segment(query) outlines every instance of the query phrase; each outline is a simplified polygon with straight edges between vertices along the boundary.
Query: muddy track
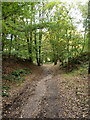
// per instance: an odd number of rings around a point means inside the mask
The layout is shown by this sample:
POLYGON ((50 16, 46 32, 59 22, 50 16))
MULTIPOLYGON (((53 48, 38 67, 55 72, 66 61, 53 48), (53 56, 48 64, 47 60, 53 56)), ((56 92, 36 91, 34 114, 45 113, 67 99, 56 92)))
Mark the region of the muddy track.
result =
POLYGON ((21 113, 21 106, 22 106, 27 103, 28 98, 32 96, 33 96, 37 82, 41 79, 42 76, 38 77, 37 79, 35 79, 24 87, 22 91, 12 100, 11 104, 7 104, 3 106, 3 110, 2 114, 3 118, 19 118, 21 113))
MULTIPOLYGON (((70 118, 68 117, 73 118, 83 116, 82 107, 76 105, 76 103, 78 103, 77 99, 74 97, 76 97, 75 93, 75 89, 74 88, 70 90, 68 89, 66 84, 71 84, 63 78, 65 77, 60 75, 60 73, 58 77, 57 71, 58 70, 52 67, 54 66, 48 66, 48 65, 43 67, 43 70, 40 75, 35 78, 32 82, 27 84, 21 93, 16 97, 12 103, 8 105, 3 108, 3 118, 7 117, 8 118, 70 118)), ((71 79, 70 83, 72 81, 71 79)), ((68 78, 67 80, 69 80, 68 78)))
POLYGON ((41 78, 41 80, 37 83, 35 91, 33 96, 32 96, 28 99, 27 104, 26 104, 22 107, 22 111, 21 116, 23 118, 27 118, 25 117, 30 118, 41 117, 40 114, 42 110, 42 104, 43 98, 45 95, 47 91, 46 81, 52 78, 51 71, 52 70, 46 69, 44 71, 43 78, 41 78))
POLYGON ((46 85, 46 81, 52 78, 52 74, 53 74, 52 70, 49 68, 45 68, 42 72, 40 76, 36 79, 34 79, 31 83, 26 85, 25 87, 21 92, 11 103, 12 104, 8 104, 3 107, 3 114, 2 112, 3 118, 22 118, 20 117, 28 118, 35 117, 41 113, 41 104, 44 102, 42 102, 45 95, 47 86, 46 85))
MULTIPOLYGON (((2 114, 3 118, 18 118, 22 116, 21 114, 22 110, 22 106, 25 106, 26 105, 28 100, 30 99, 31 100, 35 96, 35 100, 37 98, 38 94, 41 96, 43 96, 41 94, 43 94, 41 90, 41 93, 40 92, 41 88, 40 90, 40 86, 42 88, 44 83, 43 78, 47 76, 49 74, 50 74, 51 71, 47 69, 45 69, 45 71, 44 69, 39 77, 38 75, 36 79, 32 79, 34 80, 29 84, 26 85, 23 89, 18 95, 18 96, 14 98, 10 104, 7 104, 3 106, 3 110, 2 114), (37 95, 36 97, 35 95, 36 93, 37 95), (37 93, 38 92, 40 93, 37 93)), ((31 101, 35 104, 35 103, 38 104, 35 102, 31 101)), ((41 99, 40 97, 39 99, 41 99)), ((33 106, 32 107, 33 109, 33 106)))

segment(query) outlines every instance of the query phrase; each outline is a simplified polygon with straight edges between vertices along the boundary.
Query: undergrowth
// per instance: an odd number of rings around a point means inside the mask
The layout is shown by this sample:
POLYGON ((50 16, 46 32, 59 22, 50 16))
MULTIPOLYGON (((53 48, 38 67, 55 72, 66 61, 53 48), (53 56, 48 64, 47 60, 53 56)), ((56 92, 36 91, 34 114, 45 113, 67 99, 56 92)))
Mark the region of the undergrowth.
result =
POLYGON ((12 72, 11 74, 7 76, 3 75, 2 78, 9 81, 14 82, 24 81, 25 79, 24 80, 23 76, 32 72, 31 71, 29 68, 24 68, 26 69, 21 69, 17 70, 17 69, 13 71, 12 72))
MULTIPOLYGON (((2 75, 2 79, 8 81, 12 82, 13 83, 21 83, 25 81, 24 75, 25 77, 26 74, 30 74, 31 73, 31 69, 27 68, 23 68, 25 69, 17 69, 12 71, 10 75, 4 76, 6 75, 2 75)), ((4 96, 8 97, 9 96, 8 91, 10 88, 9 86, 3 86, 3 84, 0 88, 2 89, 2 93, 0 94, 2 97, 6 97, 4 96)))

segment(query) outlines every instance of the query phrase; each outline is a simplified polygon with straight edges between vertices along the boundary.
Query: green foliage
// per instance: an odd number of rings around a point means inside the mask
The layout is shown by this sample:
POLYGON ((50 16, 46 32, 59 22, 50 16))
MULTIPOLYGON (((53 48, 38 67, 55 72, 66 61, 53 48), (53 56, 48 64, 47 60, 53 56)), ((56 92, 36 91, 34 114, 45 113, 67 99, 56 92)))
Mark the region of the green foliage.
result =
MULTIPOLYGON (((25 77, 26 74, 30 74, 31 73, 31 69, 29 68, 26 68, 22 69, 14 70, 10 75, 6 76, 2 75, 2 79, 9 81, 13 83, 23 83, 21 82, 25 81, 24 75, 25 77)), ((0 95, 3 97, 9 97, 8 90, 11 88, 8 86, 2 86, 1 89, 2 89, 2 93, 0 95)))
POLYGON ((9 81, 14 82, 18 82, 24 80, 24 78, 23 78, 19 75, 17 76, 16 74, 14 75, 3 76, 2 78, 9 81))
POLYGON ((1 94, 0 92, 0 96, 5 97, 9 97, 9 96, 7 92, 2 92, 1 94))
POLYGON ((11 88, 8 86, 4 86, 0 87, 0 88, 2 91, 0 94, 2 97, 9 97, 9 95, 7 91, 11 88))
POLYGON ((12 77, 10 76, 4 76, 3 74, 2 79, 4 79, 10 81, 12 80, 12 77))
POLYGON ((31 71, 29 68, 23 68, 25 69, 14 70, 10 75, 6 76, 2 76, 3 79, 13 82, 17 82, 22 81, 22 83, 25 79, 24 80, 23 76, 32 72, 31 71))
POLYGON ((12 75, 18 77, 22 74, 26 74, 26 71, 22 69, 18 69, 20 70, 14 70, 12 73, 12 75))
POLYGON ((7 90, 11 89, 10 88, 10 86, 2 86, 2 89, 7 90))
MULTIPOLYGON (((2 32, 3 30, 2 40, 3 54, 9 54, 9 58, 11 54, 12 55, 16 55, 18 57, 22 58, 27 59, 31 62, 36 62, 39 64, 44 62, 44 63, 49 61, 53 62, 57 62, 59 60, 68 64, 68 58, 73 59, 84 51, 86 50, 87 52, 87 44, 88 46, 87 39, 87 31, 86 33, 86 37, 84 38, 81 33, 82 32, 78 32, 71 15, 69 13, 71 9, 72 11, 72 6, 68 6, 62 2, 57 2, 53 1, 55 2, 26 2, 22 3, 18 2, 14 3, 8 2, 3 2, 2 7, 2 13, 3 18, 2 23, 2 32)), ((19 70, 21 71, 13 71, 12 75, 18 77, 22 75, 22 74, 26 74, 24 70, 19 70)), ((85 19, 86 8, 85 7, 85 11, 83 7, 79 2, 78 5, 78 9, 80 9, 82 13, 82 15, 85 19)), ((74 60, 75 63, 78 63, 80 61, 74 60)), ((79 25, 79 21, 77 24, 79 25)))

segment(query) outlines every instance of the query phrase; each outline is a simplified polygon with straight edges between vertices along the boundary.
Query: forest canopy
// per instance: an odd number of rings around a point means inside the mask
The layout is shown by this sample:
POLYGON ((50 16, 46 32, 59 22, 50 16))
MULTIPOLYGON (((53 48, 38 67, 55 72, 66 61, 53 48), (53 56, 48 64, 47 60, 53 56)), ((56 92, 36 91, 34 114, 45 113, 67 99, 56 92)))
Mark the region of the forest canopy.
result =
MULTIPOLYGON (((78 31, 77 27, 81 23, 77 21, 77 26, 75 25, 72 15, 70 13, 73 8, 73 6, 67 5, 65 3, 61 2, 48 2, 46 1, 42 2, 2 2, 2 46, 3 56, 6 55, 9 57, 13 55, 13 56, 24 59, 28 59, 31 62, 37 63, 39 67, 42 63, 50 62, 54 62, 55 65, 59 60, 62 64, 66 63, 69 65, 71 61, 80 62, 77 60, 78 56, 82 56, 82 55, 87 53, 88 51, 88 41, 87 22, 87 15, 85 14, 87 10, 86 7, 82 7, 82 3, 77 3, 77 7, 80 12, 82 15, 83 21, 80 21, 83 23, 83 27, 84 31, 78 31)), ((83 6, 87 6, 86 4, 83 6)))

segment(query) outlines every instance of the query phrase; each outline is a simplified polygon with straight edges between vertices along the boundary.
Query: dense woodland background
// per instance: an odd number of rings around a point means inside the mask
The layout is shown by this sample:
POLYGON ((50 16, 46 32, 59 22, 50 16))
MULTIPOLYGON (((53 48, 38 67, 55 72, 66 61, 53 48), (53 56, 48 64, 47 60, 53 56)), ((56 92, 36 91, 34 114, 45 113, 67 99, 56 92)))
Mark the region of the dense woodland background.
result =
POLYGON ((88 27, 87 23, 88 9, 88 4, 84 4, 84 5, 79 2, 78 1, 74 7, 74 4, 70 5, 62 2, 51 2, 46 1, 42 2, 2 2, 2 51, 3 57, 7 56, 8 57, 14 56, 18 58, 22 58, 23 60, 28 59, 31 63, 35 63, 39 66, 44 63, 50 62, 54 62, 55 66, 59 60, 62 66, 67 66, 68 71, 70 67, 73 67, 73 64, 80 64, 87 60, 88 59, 87 55, 88 51, 88 27), (76 21, 74 17, 73 19, 72 13, 73 15, 76 9, 77 8, 81 15, 82 15, 82 20, 80 21, 76 21), (83 27, 82 31, 77 31, 77 26, 81 23, 83 23, 83 27), (75 6, 77 7, 72 12, 72 10, 75 6))

